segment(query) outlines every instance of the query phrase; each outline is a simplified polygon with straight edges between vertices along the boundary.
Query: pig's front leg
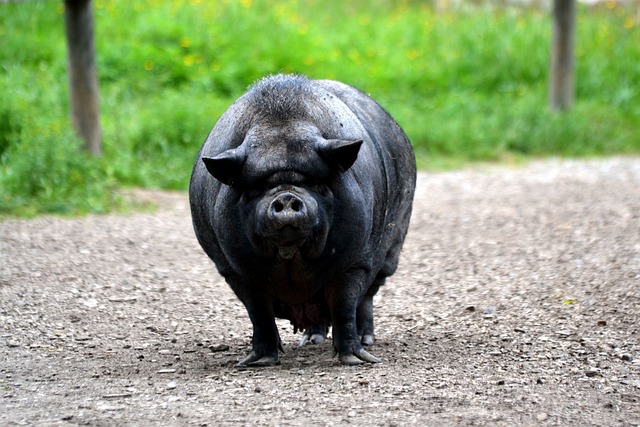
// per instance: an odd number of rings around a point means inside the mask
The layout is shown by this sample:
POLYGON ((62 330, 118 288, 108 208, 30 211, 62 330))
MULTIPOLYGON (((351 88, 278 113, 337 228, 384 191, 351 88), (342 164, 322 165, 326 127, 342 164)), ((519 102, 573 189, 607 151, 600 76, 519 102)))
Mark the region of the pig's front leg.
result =
POLYGON ((346 365, 356 365, 366 362, 379 363, 380 359, 366 351, 362 344, 362 338, 359 334, 356 316, 357 308, 365 289, 369 288, 370 283, 367 283, 367 276, 365 272, 357 270, 347 273, 343 282, 328 289, 327 298, 331 309, 333 344, 334 352, 339 355, 340 361, 346 365))
POLYGON ((245 306, 253 326, 252 347, 251 353, 237 364, 238 367, 248 366, 252 367, 267 366, 272 366, 279 363, 278 350, 283 351, 270 299, 260 294, 256 295, 253 293, 248 293, 238 295, 245 306))

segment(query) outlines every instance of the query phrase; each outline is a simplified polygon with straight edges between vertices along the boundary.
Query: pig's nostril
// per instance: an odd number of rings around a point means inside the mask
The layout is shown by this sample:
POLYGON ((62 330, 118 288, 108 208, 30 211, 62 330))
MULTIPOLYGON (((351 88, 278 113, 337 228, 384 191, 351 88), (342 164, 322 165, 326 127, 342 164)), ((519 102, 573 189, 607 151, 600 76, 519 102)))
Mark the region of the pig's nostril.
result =
POLYGON ((300 212, 301 211, 303 206, 301 201, 297 199, 295 199, 291 201, 290 206, 292 210, 296 212, 300 212))
POLYGON ((273 204, 273 208, 275 212, 275 213, 279 213, 283 211, 285 206, 284 207, 284 203, 280 200, 276 200, 273 204))

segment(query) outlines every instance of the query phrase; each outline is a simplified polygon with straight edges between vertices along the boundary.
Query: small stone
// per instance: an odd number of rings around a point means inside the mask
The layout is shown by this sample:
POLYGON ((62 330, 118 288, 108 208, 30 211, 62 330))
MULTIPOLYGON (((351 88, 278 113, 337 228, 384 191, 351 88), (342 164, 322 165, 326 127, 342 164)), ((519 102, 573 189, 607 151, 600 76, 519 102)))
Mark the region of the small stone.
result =
POLYGON ((112 296, 114 297, 110 297, 107 299, 111 302, 133 302, 137 301, 137 297, 133 296, 112 296))
POLYGON ((594 367, 591 367, 586 370, 585 371, 586 376, 590 377, 594 377, 599 375, 600 374, 600 370, 599 369, 594 367))
POLYGON ((6 343, 9 348, 15 348, 20 347, 21 344, 17 341, 7 341, 7 343, 6 343))
POLYGON ((156 372, 159 374, 164 374, 175 373, 176 371, 176 369, 172 369, 168 368, 170 369, 162 369, 156 372))
POLYGON ((494 314, 497 312, 497 308, 494 306, 489 306, 484 309, 482 314, 486 316, 489 316, 494 314))
POLYGON ((94 308, 98 306, 98 302, 96 299, 92 298, 85 300, 81 303, 84 303, 82 304, 89 308, 94 308))
POLYGON ((299 375, 303 375, 305 374, 305 370, 303 369, 301 369, 297 371, 298 376, 299 375))
POLYGON ((497 308, 494 306, 490 306, 485 308, 482 312, 482 317, 485 319, 489 320, 494 319, 497 311, 497 308))
POLYGON ((105 399, 110 399, 125 398, 132 397, 132 394, 130 393, 113 393, 111 394, 103 395, 102 397, 105 399))
POLYGON ((171 390, 177 388, 177 383, 175 381, 171 381, 166 385, 166 389, 171 390))
POLYGON ((467 306, 465 309, 465 311, 472 313, 476 311, 476 310, 475 306, 471 305, 472 306, 467 306))
POLYGON ((158 354, 159 353, 161 355, 170 355, 173 353, 169 350, 163 349, 164 350, 159 350, 158 354))
POLYGON ((606 326, 607 322, 606 320, 598 320, 597 323, 598 326, 606 326))
POLYGON ((213 352, 217 352, 228 351, 230 347, 227 345, 221 344, 219 345, 213 345, 209 346, 209 349, 213 352))
POLYGON ((123 409, 123 407, 121 406, 109 405, 103 404, 105 405, 99 405, 98 404, 97 409, 104 412, 116 411, 119 411, 123 409))
POLYGON ((548 414, 547 414, 543 412, 536 415, 537 422, 538 421, 546 421, 548 418, 548 414))

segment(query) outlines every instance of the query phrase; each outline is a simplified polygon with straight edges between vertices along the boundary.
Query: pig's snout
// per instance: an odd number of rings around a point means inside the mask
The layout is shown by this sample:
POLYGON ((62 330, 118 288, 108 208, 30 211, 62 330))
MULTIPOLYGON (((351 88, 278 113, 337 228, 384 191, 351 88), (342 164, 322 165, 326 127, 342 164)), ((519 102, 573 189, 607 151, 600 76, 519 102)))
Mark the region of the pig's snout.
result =
POLYGON ((299 227, 308 222, 308 208, 302 199, 294 194, 289 192, 285 192, 277 195, 271 202, 268 208, 268 218, 276 224, 278 228, 281 228, 287 226, 299 227))

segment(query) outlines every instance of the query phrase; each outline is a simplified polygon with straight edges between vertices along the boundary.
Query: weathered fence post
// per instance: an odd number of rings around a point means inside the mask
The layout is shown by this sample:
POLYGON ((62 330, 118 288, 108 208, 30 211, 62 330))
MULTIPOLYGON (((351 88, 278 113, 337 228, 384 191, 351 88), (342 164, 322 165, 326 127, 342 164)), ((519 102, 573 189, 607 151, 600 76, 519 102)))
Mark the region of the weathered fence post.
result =
POLYGON ((553 110, 557 111, 567 109, 572 106, 575 96, 575 64, 574 51, 576 16, 576 0, 553 0, 553 21, 551 55, 549 97, 549 107, 553 110))
POLYGON ((97 156, 102 154, 100 121, 99 120, 99 103, 94 36, 94 24, 92 4, 91 0, 64 0, 64 10, 68 55, 68 67, 72 120, 74 126, 79 135, 85 142, 85 148, 91 153, 97 156))

